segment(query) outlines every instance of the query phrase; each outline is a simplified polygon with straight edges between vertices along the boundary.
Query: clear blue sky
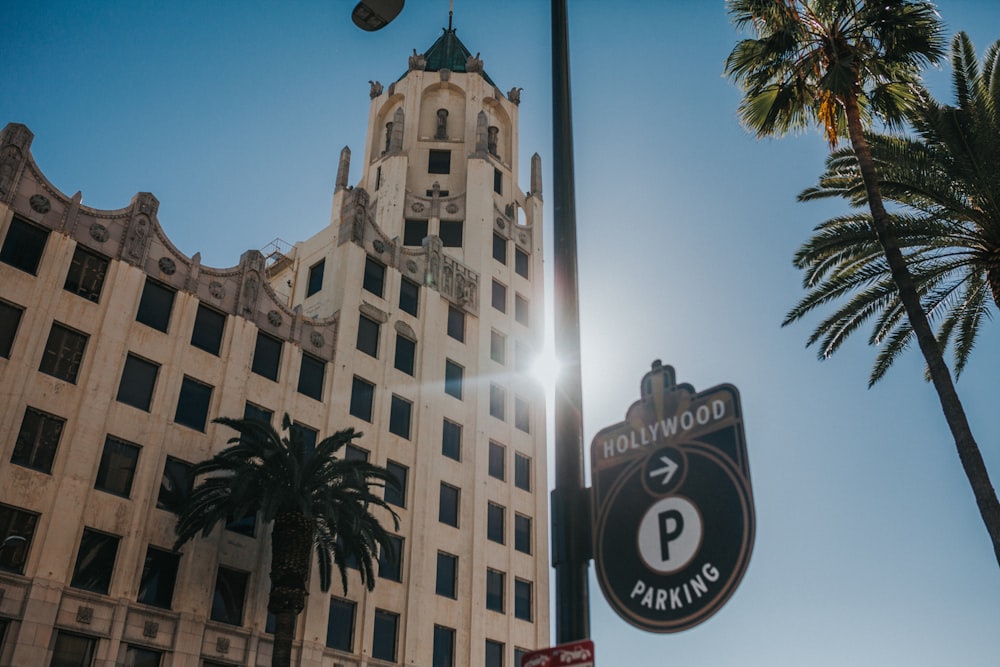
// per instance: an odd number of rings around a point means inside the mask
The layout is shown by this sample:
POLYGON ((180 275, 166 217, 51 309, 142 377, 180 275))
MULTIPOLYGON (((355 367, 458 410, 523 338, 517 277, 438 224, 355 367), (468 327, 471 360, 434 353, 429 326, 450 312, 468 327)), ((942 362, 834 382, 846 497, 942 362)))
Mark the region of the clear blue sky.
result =
MULTIPOLYGON (((730 381, 742 391, 757 512, 757 544, 745 580, 725 607, 709 621, 680 635, 654 635, 633 630, 610 611, 592 581, 592 625, 599 666, 986 666, 1000 664, 1000 574, 932 390, 922 379, 922 361, 909 352, 874 390, 865 387, 874 352, 859 338, 822 364, 804 344, 812 321, 780 329, 781 318, 803 293, 790 256, 816 223, 843 210, 837 203, 799 204, 794 197, 821 172, 826 147, 818 134, 758 142, 738 126, 735 111, 740 95, 720 72, 736 37, 720 0, 616 3, 580 0, 570 6, 584 357, 585 440, 622 418, 651 362, 658 357, 699 390, 730 381)), ((411 0, 397 22, 378 34, 364 34, 349 23, 349 1, 82 2, 7 2, 0 25, 0 122, 25 122, 36 135, 32 154, 56 187, 97 208, 123 208, 136 191, 152 191, 161 202, 159 219, 178 248, 216 267, 232 266, 246 248, 260 248, 277 236, 292 243, 327 225, 338 155, 345 144, 361 155, 367 119, 369 78, 388 83, 404 74, 411 49, 426 50, 447 22, 447 0, 411 0)), ((530 155, 542 154, 547 193, 552 183, 548 2, 456 0, 457 33, 502 90, 521 85, 521 187, 526 190, 530 155)), ((959 389, 992 473, 1000 480, 1000 421, 996 414, 1000 347, 996 322, 987 322, 959 389)), ((968 30, 980 53, 1000 35, 1000 4, 992 0, 947 0, 937 4, 950 32, 968 30)), ((938 96, 950 100, 947 65, 930 77, 938 96)))

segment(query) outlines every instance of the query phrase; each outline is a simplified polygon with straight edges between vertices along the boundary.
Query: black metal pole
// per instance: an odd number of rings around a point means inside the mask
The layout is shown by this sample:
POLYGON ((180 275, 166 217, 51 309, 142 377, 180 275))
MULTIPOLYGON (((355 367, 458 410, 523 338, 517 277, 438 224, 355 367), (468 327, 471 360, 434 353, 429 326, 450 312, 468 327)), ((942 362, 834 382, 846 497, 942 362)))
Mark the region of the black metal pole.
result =
POLYGON ((580 367, 580 336, 574 172, 566 0, 552 0, 552 67, 553 101, 554 318, 556 353, 563 368, 556 385, 554 411, 555 457, 555 488, 552 494, 553 538, 553 561, 556 583, 556 639, 559 644, 590 638, 588 572, 590 556, 589 513, 588 496, 583 486, 582 387, 580 367))

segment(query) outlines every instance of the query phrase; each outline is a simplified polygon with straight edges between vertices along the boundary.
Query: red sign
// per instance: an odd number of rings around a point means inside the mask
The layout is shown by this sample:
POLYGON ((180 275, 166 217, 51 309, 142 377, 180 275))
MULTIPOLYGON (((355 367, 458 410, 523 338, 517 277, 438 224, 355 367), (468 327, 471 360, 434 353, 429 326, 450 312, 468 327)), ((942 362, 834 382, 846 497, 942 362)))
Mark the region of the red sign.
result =
POLYGON ((590 640, 583 640, 563 645, 542 649, 523 655, 519 667, 594 667, 594 643, 590 640))

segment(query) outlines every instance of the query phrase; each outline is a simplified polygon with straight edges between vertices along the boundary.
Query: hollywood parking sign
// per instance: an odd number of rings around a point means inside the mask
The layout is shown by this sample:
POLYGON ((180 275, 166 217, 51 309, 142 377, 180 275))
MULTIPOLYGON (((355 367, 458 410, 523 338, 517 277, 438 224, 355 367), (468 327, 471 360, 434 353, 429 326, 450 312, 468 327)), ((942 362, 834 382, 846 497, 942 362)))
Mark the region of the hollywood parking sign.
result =
POLYGON ((712 616, 729 598, 746 572, 754 540, 755 519, 739 393, 733 385, 720 385, 701 392, 686 384, 676 385, 673 368, 655 363, 642 382, 641 399, 631 406, 624 421, 601 430, 591 443, 594 553, 597 579, 610 605, 628 622, 646 631, 667 633, 688 629, 712 616))

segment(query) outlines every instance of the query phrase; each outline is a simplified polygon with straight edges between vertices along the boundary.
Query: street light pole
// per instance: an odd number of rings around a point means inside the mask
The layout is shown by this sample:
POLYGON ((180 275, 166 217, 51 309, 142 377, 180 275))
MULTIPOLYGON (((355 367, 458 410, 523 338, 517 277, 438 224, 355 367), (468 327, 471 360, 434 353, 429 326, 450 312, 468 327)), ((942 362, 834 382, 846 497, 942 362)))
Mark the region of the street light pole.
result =
POLYGON ((553 169, 554 289, 554 321, 556 354, 562 367, 555 389, 554 420, 555 452, 555 488, 552 494, 553 563, 556 581, 556 642, 560 644, 590 638, 588 573, 591 548, 589 530, 589 496, 584 487, 583 466, 581 358, 573 147, 568 44, 568 24, 566 0, 552 0, 553 169))

